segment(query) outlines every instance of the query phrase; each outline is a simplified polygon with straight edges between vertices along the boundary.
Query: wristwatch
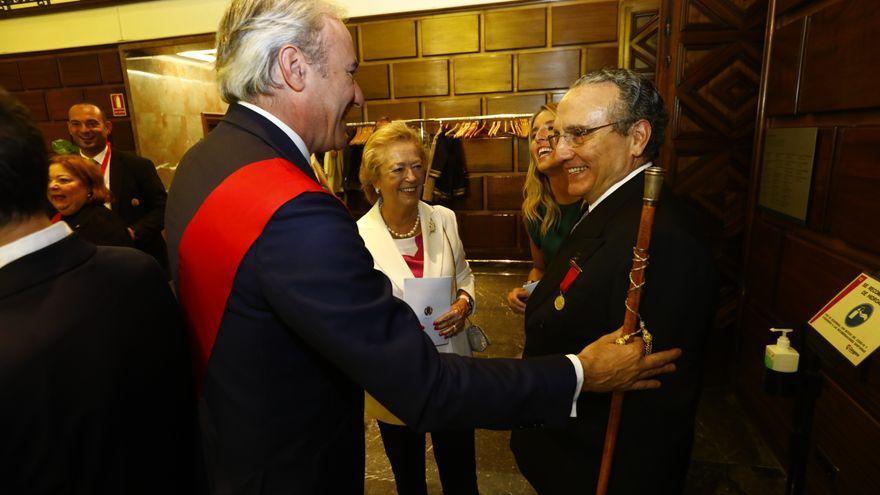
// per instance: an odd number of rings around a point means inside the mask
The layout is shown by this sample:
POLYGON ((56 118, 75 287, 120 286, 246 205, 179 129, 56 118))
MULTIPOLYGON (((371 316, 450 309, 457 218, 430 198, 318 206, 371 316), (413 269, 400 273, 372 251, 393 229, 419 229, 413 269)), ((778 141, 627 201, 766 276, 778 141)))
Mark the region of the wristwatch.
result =
POLYGON ((474 302, 471 296, 466 292, 462 291, 458 298, 460 299, 464 299, 467 304, 468 308, 465 316, 472 314, 474 309, 474 302))

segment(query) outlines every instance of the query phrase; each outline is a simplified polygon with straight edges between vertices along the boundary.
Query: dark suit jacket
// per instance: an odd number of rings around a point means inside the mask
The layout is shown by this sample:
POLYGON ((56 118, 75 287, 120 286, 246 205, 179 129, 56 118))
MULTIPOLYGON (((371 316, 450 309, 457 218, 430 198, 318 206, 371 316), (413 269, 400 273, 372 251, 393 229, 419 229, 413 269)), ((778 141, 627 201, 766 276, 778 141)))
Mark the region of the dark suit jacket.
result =
MULTIPOLYGON (((472 359, 438 354, 407 304, 393 297, 388 277, 373 269, 373 261, 352 219, 341 202, 323 193, 305 193, 282 206, 272 217, 239 266, 208 366, 200 408, 212 493, 261 494, 362 494, 364 469, 363 392, 365 388, 411 427, 422 430, 459 426, 506 427, 526 423, 562 421, 569 413, 576 380, 572 364, 562 355, 529 361, 472 359)), ((314 179, 308 163, 284 133, 265 118, 239 105, 231 105, 223 122, 185 155, 178 169, 169 199, 166 221, 173 273, 177 274, 177 247, 188 223, 208 194, 228 175, 248 164, 282 156, 314 179)))
POLYGON ((156 263, 144 254, 129 248, 96 247, 74 235, 0 268, 0 494, 189 494, 197 491, 193 481, 198 472, 194 461, 195 433, 195 404, 189 372, 189 359, 181 317, 167 283, 156 263))
POLYGON ((153 163, 149 160, 114 148, 111 155, 110 172, 110 189, 114 197, 110 208, 119 215, 127 225, 132 227, 136 234, 135 246, 154 257, 166 271, 168 266, 166 245, 162 233, 164 226, 164 214, 167 194, 153 163))
MULTIPOLYGON (((684 350, 675 373, 662 378, 663 386, 658 390, 627 393, 626 397, 609 493, 624 494, 681 493, 692 443, 694 415, 700 387, 702 345, 714 314, 715 279, 710 255, 690 226, 688 211, 665 189, 656 213, 652 243, 640 313, 655 339, 655 351, 678 347, 684 350)), ((622 186, 598 205, 566 239, 528 302, 526 314, 525 357, 577 351, 600 336, 622 325, 632 257, 640 218, 644 178, 643 173, 622 186), (556 311, 553 301, 573 256, 584 270, 567 292, 564 310, 556 311)), ((511 443, 521 470, 541 494, 588 493, 595 488, 611 395, 583 394, 578 402, 578 416, 563 427, 514 432, 511 443)))
POLYGON ((62 219, 83 239, 96 245, 106 246, 135 247, 127 231, 127 226, 117 214, 100 204, 86 204, 72 216, 63 216, 62 219))

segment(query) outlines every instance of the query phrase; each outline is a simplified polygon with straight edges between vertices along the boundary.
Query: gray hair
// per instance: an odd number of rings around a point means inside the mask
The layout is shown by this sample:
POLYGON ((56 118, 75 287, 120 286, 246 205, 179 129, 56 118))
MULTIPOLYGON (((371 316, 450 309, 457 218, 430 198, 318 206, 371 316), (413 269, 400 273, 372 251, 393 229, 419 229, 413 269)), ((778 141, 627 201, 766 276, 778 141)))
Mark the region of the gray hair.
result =
POLYGON ((319 70, 324 71, 325 50, 320 35, 326 18, 342 18, 341 10, 325 0, 232 0, 222 19, 216 35, 217 60, 215 64, 222 98, 228 103, 253 100, 256 96, 271 94, 272 90, 282 87, 275 77, 277 52, 286 44, 297 46, 305 55, 308 62, 318 64, 319 70))
POLYGON ((572 85, 572 89, 586 85, 608 83, 614 84, 619 90, 618 101, 611 110, 619 122, 612 127, 620 134, 626 135, 632 125, 639 120, 645 120, 651 125, 652 131, 649 141, 644 150, 644 154, 648 160, 653 160, 657 157, 664 138, 664 134, 668 119, 668 114, 662 98, 654 85, 650 80, 631 70, 619 69, 604 69, 587 73, 581 77, 572 85))

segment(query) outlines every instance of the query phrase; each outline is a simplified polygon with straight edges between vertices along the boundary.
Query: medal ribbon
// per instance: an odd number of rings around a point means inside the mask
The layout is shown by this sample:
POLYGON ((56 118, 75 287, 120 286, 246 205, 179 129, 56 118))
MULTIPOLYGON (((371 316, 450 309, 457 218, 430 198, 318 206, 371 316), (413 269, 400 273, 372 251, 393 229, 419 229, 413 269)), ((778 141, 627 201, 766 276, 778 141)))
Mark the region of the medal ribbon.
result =
POLYGON ((559 286, 560 294, 564 296, 577 277, 582 273, 582 269, 575 263, 574 258, 569 260, 570 265, 569 269, 559 286))
POLYGON ((106 145, 107 147, 107 151, 100 165, 100 173, 103 178, 104 176, 108 165, 109 165, 111 154, 111 145, 108 141, 106 145))

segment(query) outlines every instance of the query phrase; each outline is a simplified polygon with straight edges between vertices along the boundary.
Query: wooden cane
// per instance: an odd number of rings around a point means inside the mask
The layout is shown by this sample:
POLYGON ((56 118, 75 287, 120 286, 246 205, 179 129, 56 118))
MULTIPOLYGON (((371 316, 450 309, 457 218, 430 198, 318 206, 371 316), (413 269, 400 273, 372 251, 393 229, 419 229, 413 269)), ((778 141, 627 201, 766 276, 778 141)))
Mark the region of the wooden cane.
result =
MULTIPOLYGON (((633 250, 633 263, 629 276, 630 282, 626 302, 626 311, 623 326, 623 333, 626 337, 635 332, 638 325, 640 300, 643 286, 645 281, 645 272, 648 262, 648 251, 650 244, 656 204, 659 200, 661 188, 663 181, 663 168, 652 166, 645 170, 645 186, 641 216, 636 245, 633 250)), ((613 392, 612 397, 596 493, 598 495, 605 495, 607 491, 620 422, 624 392, 613 392)), ((627 342, 629 338, 625 337, 622 342, 627 342)))

